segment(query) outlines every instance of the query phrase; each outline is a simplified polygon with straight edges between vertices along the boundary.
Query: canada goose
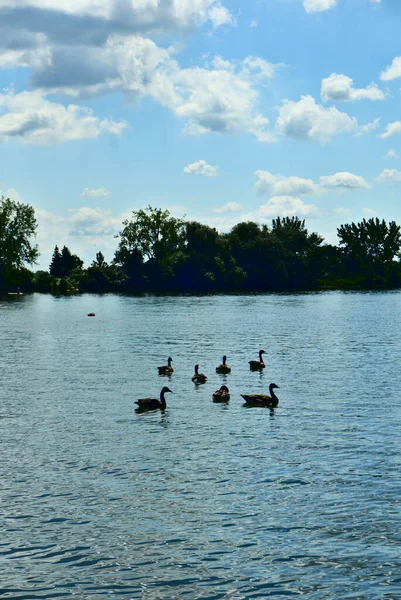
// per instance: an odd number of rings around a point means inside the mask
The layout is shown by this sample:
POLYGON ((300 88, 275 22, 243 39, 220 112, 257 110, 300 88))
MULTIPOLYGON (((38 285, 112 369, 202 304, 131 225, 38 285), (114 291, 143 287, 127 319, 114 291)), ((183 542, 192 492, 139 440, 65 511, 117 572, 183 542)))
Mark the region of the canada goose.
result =
POLYGON ((274 383, 271 383, 269 387, 270 396, 266 394, 241 394, 245 401, 248 406, 263 406, 273 408, 277 407, 279 400, 273 390, 280 387, 274 383))
POLYGON ((259 361, 253 360, 249 361, 250 369, 253 370, 259 370, 265 368, 265 364, 263 360, 262 355, 266 352, 264 350, 260 350, 259 353, 259 361))
POLYGON ((216 402, 225 402, 230 400, 230 395, 229 390, 227 386, 224 385, 220 387, 220 389, 215 391, 213 395, 213 401, 216 402))
POLYGON ((224 355, 222 360, 222 364, 221 364, 217 367, 216 368, 216 373, 222 374, 226 374, 231 372, 231 367, 225 363, 227 359, 226 355, 224 355))
POLYGON ((159 375, 163 375, 170 374, 174 372, 174 368, 171 366, 172 360, 171 356, 167 359, 168 365, 158 367, 158 371, 159 375))
POLYGON ((159 409, 164 410, 166 407, 165 393, 173 391, 167 387, 163 387, 160 394, 160 400, 155 398, 147 398, 139 399, 134 403, 138 404, 139 408, 145 410, 150 410, 159 409))
POLYGON ((199 366, 200 365, 195 365, 195 373, 192 378, 192 381, 195 383, 205 383, 207 379, 207 377, 205 374, 201 373, 198 372, 199 366))

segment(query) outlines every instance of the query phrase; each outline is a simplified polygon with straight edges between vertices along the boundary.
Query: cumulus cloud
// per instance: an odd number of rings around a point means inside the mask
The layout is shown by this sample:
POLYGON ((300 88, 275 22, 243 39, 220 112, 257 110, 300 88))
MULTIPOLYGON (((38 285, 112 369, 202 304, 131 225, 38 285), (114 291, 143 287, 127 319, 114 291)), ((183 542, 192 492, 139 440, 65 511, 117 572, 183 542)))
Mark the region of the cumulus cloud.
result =
POLYGON ((393 159, 398 158, 398 156, 397 152, 393 149, 389 149, 389 150, 386 155, 385 158, 393 159))
POLYGON ((108 196, 112 193, 110 191, 103 187, 101 187, 96 189, 85 188, 83 192, 80 194, 82 198, 83 197, 87 196, 92 197, 103 197, 108 196))
POLYGON ((277 197, 282 196, 315 195, 321 194, 336 190, 343 190, 366 189, 371 187, 363 177, 347 172, 338 172, 328 176, 321 176, 318 183, 312 182, 314 180, 291 176, 274 175, 266 171, 257 170, 255 173, 257 180, 255 188, 258 195, 268 194, 277 197))
POLYGON ((121 223, 118 219, 114 218, 111 211, 106 209, 100 208, 82 207, 78 209, 70 209, 69 228, 69 236, 90 236, 94 235, 99 236, 109 236, 116 234, 121 223))
POLYGON ((19 94, 8 92, 0 95, 0 144, 12 140, 25 143, 40 144, 60 143, 68 141, 95 138, 104 133, 110 133, 116 135, 121 134, 126 127, 126 123, 107 120, 100 120, 94 116, 91 110, 87 108, 71 104, 66 107, 64 105, 46 100, 39 92, 23 92, 19 94))
POLYGON ((299 198, 291 196, 274 196, 269 199, 267 203, 259 207, 259 208, 256 212, 248 214, 244 217, 251 219, 268 219, 280 216, 296 216, 313 217, 319 214, 318 207, 314 204, 306 204, 299 198))
POLYGON ((303 0, 303 5, 307 13, 318 12, 322 12, 334 8, 337 4, 339 0, 303 0))
POLYGON ((77 35, 84 37, 84 25, 87 30, 87 35, 96 32, 98 36, 103 34, 110 26, 131 31, 167 30, 188 29, 200 26, 208 21, 212 21, 214 27, 232 22, 233 18, 219 0, 137 0, 133 1, 121 0, 71 0, 64 2, 57 0, 1 0, 0 9, 4 10, 5 18, 10 18, 16 23, 24 23, 28 30, 30 25, 34 28, 42 16, 42 27, 52 29, 63 21, 67 29, 71 31, 75 23, 77 35), (80 27, 77 19, 81 19, 80 27))
POLYGON ((217 174, 218 166, 213 166, 209 164, 204 160, 199 160, 195 162, 188 165, 184 168, 184 172, 188 174, 198 175, 202 175, 208 177, 215 177, 217 174))
POLYGON ((344 215, 349 214, 353 211, 352 210, 344 207, 337 207, 333 209, 336 213, 344 215))
POLYGON ((224 25, 236 26, 236 20, 230 12, 225 7, 220 4, 216 4, 212 6, 209 12, 209 17, 215 29, 224 25))
POLYGON ((365 88, 353 88, 353 79, 341 74, 337 74, 333 73, 328 77, 322 80, 321 89, 321 96, 324 101, 355 101, 363 99, 368 99, 374 101, 386 99, 384 93, 379 89, 375 83, 370 84, 365 88))
POLYGON ((380 79, 384 81, 391 81, 401 77, 401 56, 394 58, 391 65, 381 72, 380 79))
POLYGON ((333 136, 343 133, 357 133, 360 129, 356 117, 350 117, 347 113, 341 112, 335 107, 325 107, 316 103, 315 99, 308 95, 301 97, 301 100, 297 102, 284 100, 279 110, 279 116, 277 120, 277 128, 280 134, 300 140, 308 140, 323 143, 329 142, 333 136))
POLYGON ((401 121, 394 121, 396 122, 389 123, 386 127, 386 131, 378 136, 380 138, 385 139, 390 137, 394 135, 398 135, 401 134, 401 121))
POLYGON ((395 169, 384 169, 376 180, 376 181, 380 183, 395 182, 401 182, 401 171, 399 171, 395 169))
POLYGON ((88 266, 95 257, 95 253, 101 250, 105 255, 107 260, 111 260, 117 245, 114 235, 118 233, 125 218, 129 217, 129 214, 114 214, 109 210, 101 208, 93 208, 84 206, 74 210, 70 210, 65 214, 58 214, 35 207, 35 215, 38 221, 37 240, 41 250, 40 263, 40 268, 47 269, 50 262, 52 253, 55 245, 61 246, 66 245, 83 259, 88 266))
POLYGON ((0 67, 28 67, 31 72, 30 84, 44 96, 54 94, 82 98, 118 91, 122 91, 130 102, 135 103, 147 96, 166 107, 185 122, 185 131, 190 134, 219 133, 249 133, 261 141, 272 141, 273 136, 269 129, 269 121, 261 112, 259 106, 260 96, 258 88, 274 75, 276 67, 259 57, 251 56, 242 61, 225 61, 217 57, 210 65, 182 68, 176 59, 177 47, 160 47, 149 36, 156 34, 171 34, 201 26, 208 22, 214 27, 235 25, 235 19, 221 0, 101 0, 72 0, 66 3, 55 0, 0 0, 0 67))
POLYGON ((229 202, 217 208, 212 209, 214 213, 220 213, 218 214, 236 212, 242 210, 243 206, 239 203, 235 202, 229 202))
POLYGON ((267 171, 257 170, 255 173, 257 180, 255 188, 259 196, 260 195, 267 194, 275 196, 288 196, 310 194, 316 193, 317 187, 315 183, 310 179, 306 179, 295 176, 291 176, 287 177, 279 175, 274 175, 267 171))
POLYGON ((347 172, 338 172, 329 176, 320 176, 320 183, 321 187, 328 189, 368 189, 371 187, 366 181, 363 177, 347 172))

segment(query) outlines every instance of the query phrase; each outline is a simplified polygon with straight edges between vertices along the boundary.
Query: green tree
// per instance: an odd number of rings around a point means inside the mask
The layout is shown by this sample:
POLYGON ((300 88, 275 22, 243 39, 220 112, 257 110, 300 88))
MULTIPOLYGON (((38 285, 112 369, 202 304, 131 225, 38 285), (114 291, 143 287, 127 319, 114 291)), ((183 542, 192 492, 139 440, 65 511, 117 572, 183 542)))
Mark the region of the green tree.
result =
POLYGON ((33 207, 7 198, 1 197, 0 202, 0 288, 6 285, 14 285, 14 281, 19 280, 17 274, 22 272, 25 264, 31 265, 36 263, 39 253, 37 245, 32 245, 31 238, 36 236, 37 224, 33 207))
POLYGON ((160 286, 163 281, 172 277, 177 254, 183 247, 183 234, 184 220, 170 216, 170 211, 153 208, 149 205, 146 210, 133 211, 133 219, 123 221, 124 228, 117 236, 120 240, 114 259, 114 263, 125 267, 133 283, 145 273, 151 285, 160 286))
POLYGON ((33 246, 31 242, 31 238, 36 236, 37 225, 34 210, 31 206, 2 197, 0 201, 0 262, 8 268, 14 268, 19 269, 25 264, 34 264, 37 260, 39 254, 37 245, 33 246))
POLYGON ((372 218, 363 220, 359 223, 354 223, 342 225, 336 230, 339 238, 339 244, 343 251, 343 255, 346 266, 351 276, 357 278, 364 287, 379 287, 396 285, 398 280, 399 265, 394 263, 394 259, 400 256, 401 242, 401 228, 392 220, 388 225, 384 219, 372 218))
POLYGON ((56 245, 54 249, 51 261, 49 268, 49 272, 51 276, 56 277, 61 277, 63 276, 63 272, 61 260, 61 254, 57 245, 56 245))

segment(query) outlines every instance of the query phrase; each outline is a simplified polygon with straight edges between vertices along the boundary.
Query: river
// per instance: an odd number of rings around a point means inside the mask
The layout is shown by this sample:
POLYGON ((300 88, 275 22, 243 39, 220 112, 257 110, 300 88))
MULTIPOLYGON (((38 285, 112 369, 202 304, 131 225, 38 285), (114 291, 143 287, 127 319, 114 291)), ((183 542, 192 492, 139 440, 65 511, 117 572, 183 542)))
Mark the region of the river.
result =
POLYGON ((144 600, 283 598, 301 596, 307 599, 397 599, 401 597, 401 447, 401 293, 327 293, 220 296, 136 297, 111 295, 60 297, 39 294, 0 298, 0 491, 1 495, 0 597, 21 600, 56 598, 86 599, 137 598, 144 600), (244 407, 240 393, 267 392, 270 382, 277 383, 280 402, 275 410, 244 407), (134 400, 146 396, 158 396, 163 384, 171 387, 166 410, 138 414, 134 400), (226 383, 232 395, 229 404, 213 404, 211 393, 226 383), (250 372, 247 362, 266 350, 264 372, 250 372), (174 374, 170 378, 158 376, 157 366, 166 364, 167 356, 173 357, 174 374), (206 384, 196 387, 191 380, 196 363, 209 378, 206 384), (223 377, 214 371, 225 353, 233 373, 223 377))

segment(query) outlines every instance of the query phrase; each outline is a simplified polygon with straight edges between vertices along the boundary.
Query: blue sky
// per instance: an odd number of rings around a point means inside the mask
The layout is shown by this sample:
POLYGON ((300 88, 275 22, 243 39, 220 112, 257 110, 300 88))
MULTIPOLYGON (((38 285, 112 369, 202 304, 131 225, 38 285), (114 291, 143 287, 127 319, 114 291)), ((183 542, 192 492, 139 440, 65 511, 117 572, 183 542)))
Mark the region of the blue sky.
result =
POLYGON ((33 205, 37 214, 40 267, 47 268, 55 244, 66 245, 89 265, 99 249, 111 260, 118 241, 114 237, 131 211, 148 206, 167 208, 176 216, 188 216, 226 232, 239 221, 250 220, 269 224, 276 215, 305 217, 308 228, 323 235, 329 243, 337 243, 336 229, 340 224, 374 216, 401 223, 399 196, 401 188, 401 44, 400 40, 401 4, 396 0, 71 0, 0 0, 0 188, 3 194, 33 205))

